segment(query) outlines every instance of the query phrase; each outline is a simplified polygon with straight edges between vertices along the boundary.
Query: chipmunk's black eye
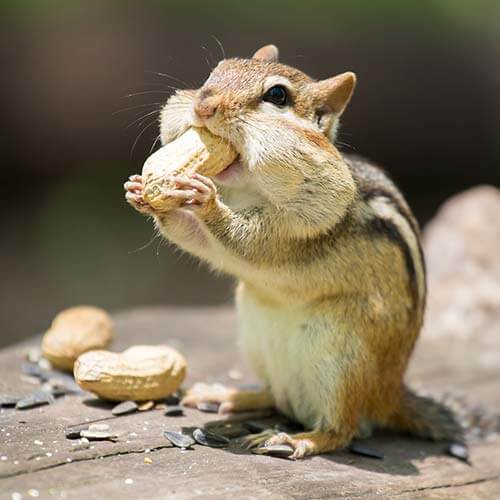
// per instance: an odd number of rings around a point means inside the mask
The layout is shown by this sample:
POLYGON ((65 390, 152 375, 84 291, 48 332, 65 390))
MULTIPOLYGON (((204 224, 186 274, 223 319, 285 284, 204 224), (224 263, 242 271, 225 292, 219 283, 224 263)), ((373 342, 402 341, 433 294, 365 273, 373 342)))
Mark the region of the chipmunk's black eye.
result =
POLYGON ((277 85, 272 87, 263 95, 262 100, 266 102, 270 102, 271 103, 278 106, 284 106, 289 103, 289 97, 287 89, 285 87, 280 85, 277 85))

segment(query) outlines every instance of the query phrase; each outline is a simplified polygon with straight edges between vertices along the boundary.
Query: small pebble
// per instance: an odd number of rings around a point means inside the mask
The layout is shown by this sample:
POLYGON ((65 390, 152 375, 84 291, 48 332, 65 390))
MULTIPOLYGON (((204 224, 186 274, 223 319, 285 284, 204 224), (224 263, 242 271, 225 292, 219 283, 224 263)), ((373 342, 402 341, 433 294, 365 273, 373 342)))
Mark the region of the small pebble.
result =
POLYGON ((125 484, 130 485, 134 484, 134 480, 130 478, 126 478, 128 479, 125 479, 125 484))
POLYGON ((35 489, 29 489, 28 492, 28 496, 33 497, 39 497, 39 491, 35 489))
POLYGON ((446 453, 451 456, 467 463, 469 463, 469 452, 467 446, 459 443, 452 443, 446 448, 446 453))
POLYGON ((13 492, 11 495, 11 500, 22 500, 22 494, 18 492, 13 492))
POLYGON ((74 444, 75 446, 74 450, 72 451, 79 451, 87 449, 90 447, 90 441, 86 438, 81 438, 78 442, 74 444))
POLYGON ((292 455, 294 450, 291 446, 285 445, 274 445, 270 446, 263 446, 256 448, 252 449, 252 453, 260 455, 265 455, 272 456, 280 458, 287 458, 292 455))
POLYGON ((207 413, 218 413, 219 407, 220 405, 217 403, 202 402, 197 405, 197 409, 200 411, 207 413))
POLYGON ((145 457, 144 459, 144 463, 147 464, 152 464, 153 462, 153 460, 149 457, 145 457))
POLYGON ((164 437, 168 440, 175 446, 181 448, 190 448, 194 443, 195 445, 195 440, 190 436, 176 432, 168 431, 164 431, 164 437))
POLYGON ((231 441, 224 436, 198 428, 193 431, 193 437, 198 444, 205 446, 219 448, 227 447, 231 441))
POLYGON ((125 401, 121 403, 120 403, 113 408, 111 412, 114 415, 122 415, 132 413, 137 411, 138 410, 138 406, 136 402, 132 401, 125 401))
POLYGON ((171 406, 166 408, 165 415, 168 416, 173 416, 171 417, 178 416, 182 416, 184 415, 183 408, 180 406, 171 406))
POLYGON ((34 444, 37 445, 41 446, 41 445, 45 444, 41 441, 39 440, 34 440, 34 444))
POLYGON ((4 455, 0 456, 0 461, 7 461, 8 457, 4 455))
POLYGON ((138 406, 138 410, 141 411, 147 411, 151 410, 154 406, 155 405, 154 401, 148 401, 138 406))

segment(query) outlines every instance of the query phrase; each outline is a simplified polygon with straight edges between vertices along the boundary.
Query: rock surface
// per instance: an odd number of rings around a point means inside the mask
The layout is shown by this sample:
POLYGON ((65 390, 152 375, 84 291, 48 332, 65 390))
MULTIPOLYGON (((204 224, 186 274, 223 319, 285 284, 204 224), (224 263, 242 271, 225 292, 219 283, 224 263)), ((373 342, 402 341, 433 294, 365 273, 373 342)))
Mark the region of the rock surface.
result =
MULTIPOLYGON (((296 462, 248 453, 234 447, 215 449, 196 445, 188 452, 173 447, 162 434, 166 431, 180 432, 183 428, 202 427, 217 416, 186 408, 184 416, 166 417, 162 409, 115 417, 110 413, 113 405, 100 403, 88 395, 72 394, 57 399, 54 404, 20 412, 10 408, 0 409, 0 498, 28 497, 29 491, 42 498, 105 498, 110 500, 128 498, 295 498, 466 498, 483 499, 500 498, 500 440, 488 439, 471 445, 470 465, 445 455, 442 445, 393 435, 379 435, 356 444, 383 453, 383 460, 353 455, 342 451, 296 462), (96 441, 82 445, 65 437, 68 428, 104 422, 121 436, 116 442, 96 441)), ((492 411, 500 412, 500 372, 498 280, 500 252, 500 203, 498 190, 481 187, 452 198, 442 209, 426 231, 425 240, 430 276, 429 310, 425 331, 419 342, 408 373, 408 382, 438 391, 464 394, 471 403, 484 405, 492 411)), ((196 381, 234 383, 230 374, 236 370, 242 373, 241 383, 252 381, 251 376, 237 356, 235 331, 236 323, 233 308, 145 308, 116 314, 117 340, 114 349, 119 350, 137 342, 166 343, 178 349, 186 356, 189 368, 187 386, 196 381)), ((27 395, 36 387, 22 373, 22 356, 40 340, 34 339, 30 342, 0 351, 0 394, 27 395)))
POLYGON ((442 207, 426 228, 424 234, 424 247, 428 272, 428 286, 429 290, 426 334, 434 336, 451 336, 456 342, 489 337, 500 345, 500 335, 493 335, 494 331, 500 332, 500 190, 490 186, 481 186, 452 197, 442 207))

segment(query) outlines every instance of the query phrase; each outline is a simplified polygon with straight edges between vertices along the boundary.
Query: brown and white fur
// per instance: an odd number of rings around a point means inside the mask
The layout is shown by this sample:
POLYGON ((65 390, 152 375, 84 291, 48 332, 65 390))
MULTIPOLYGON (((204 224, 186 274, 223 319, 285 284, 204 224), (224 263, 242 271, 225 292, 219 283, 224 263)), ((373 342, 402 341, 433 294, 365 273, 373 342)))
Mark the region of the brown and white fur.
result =
MULTIPOLYGON (((286 443, 294 447, 294 459, 345 447, 355 435, 365 435, 376 424, 436 439, 456 437, 458 429, 450 415, 430 401, 417 396, 406 388, 402 379, 422 322, 426 291, 424 262, 420 247, 418 227, 402 195, 382 171, 360 159, 340 154, 334 144, 339 117, 349 102, 355 86, 355 75, 349 72, 318 82, 298 70, 279 63, 277 48, 266 45, 250 59, 222 60, 199 90, 180 90, 168 100, 161 113, 161 137, 164 144, 173 140, 191 126, 202 126, 229 141, 239 153, 239 159, 212 179, 196 175, 176 178, 177 188, 164 194, 178 200, 178 208, 166 213, 156 211, 143 201, 141 176, 132 176, 125 185, 127 201, 142 213, 152 215, 165 238, 214 267, 239 279, 236 295, 242 350, 266 388, 259 392, 248 392, 231 389, 216 393, 190 392, 184 402, 190 406, 206 400, 220 402, 223 413, 273 406, 305 426, 306 432, 294 435, 279 433, 266 441, 271 444, 286 443), (282 107, 262 100, 262 96, 274 85, 286 87, 291 103, 282 107)), ((249 443, 257 445, 267 436, 258 436, 249 443)))

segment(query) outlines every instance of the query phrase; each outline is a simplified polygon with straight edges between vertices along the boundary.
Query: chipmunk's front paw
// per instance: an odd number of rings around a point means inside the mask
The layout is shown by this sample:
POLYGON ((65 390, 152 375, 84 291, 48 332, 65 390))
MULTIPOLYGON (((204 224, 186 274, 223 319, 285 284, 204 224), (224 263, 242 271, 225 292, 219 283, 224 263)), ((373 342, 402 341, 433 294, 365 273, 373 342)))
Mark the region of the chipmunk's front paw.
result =
POLYGON ((139 212, 146 215, 155 215, 155 210, 144 200, 143 193, 143 188, 142 177, 139 175, 131 175, 128 180, 124 183, 125 197, 127 202, 134 208, 139 212))
POLYGON ((208 211, 215 205, 217 193, 216 187, 212 180, 197 173, 193 173, 188 176, 184 175, 177 176, 173 178, 176 188, 168 191, 168 196, 178 199, 180 203, 180 207, 187 208, 199 212, 208 211))

